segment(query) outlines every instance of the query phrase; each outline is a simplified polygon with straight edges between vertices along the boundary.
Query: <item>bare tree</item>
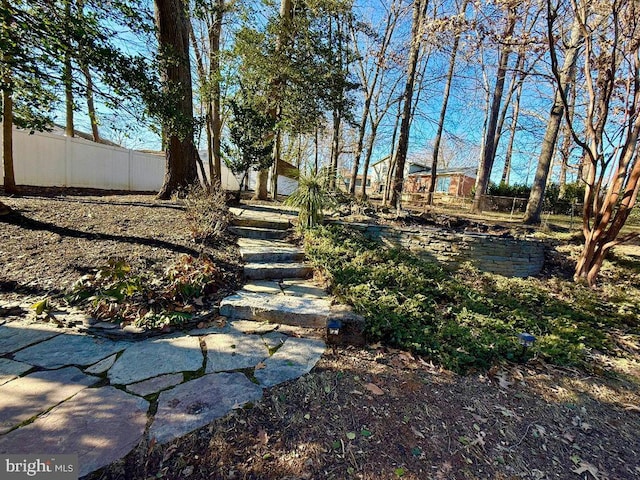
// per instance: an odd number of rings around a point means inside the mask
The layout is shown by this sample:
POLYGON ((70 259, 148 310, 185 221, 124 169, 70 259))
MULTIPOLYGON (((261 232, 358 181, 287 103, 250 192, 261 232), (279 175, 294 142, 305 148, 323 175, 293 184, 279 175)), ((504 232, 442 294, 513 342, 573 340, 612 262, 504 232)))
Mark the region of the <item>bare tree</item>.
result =
POLYGON ((401 120, 397 150, 395 156, 395 171, 393 179, 393 184, 391 192, 391 203, 398 208, 400 207, 404 177, 404 171, 408 148, 414 89, 416 77, 417 66, 421 48, 421 43, 422 25, 425 17, 428 0, 414 0, 411 36, 411 42, 403 98, 402 120, 401 120))
POLYGON ((512 48, 509 42, 514 31, 517 18, 517 0, 507 5, 506 19, 505 28, 502 36, 503 42, 500 52, 496 77, 489 116, 483 144, 483 155, 480 161, 476 183, 476 189, 472 209, 473 212, 480 212, 482 196, 486 193, 495 157, 495 143, 502 100, 510 53, 512 48))
MULTIPOLYGON (((352 21, 350 27, 358 65, 358 73, 364 96, 362 115, 358 130, 358 135, 349 189, 351 195, 355 194, 357 176, 364 147, 364 141, 367 130, 367 124, 371 116, 371 106, 375 96, 379 98, 384 71, 388 64, 387 52, 391 42, 400 13, 400 1, 392 0, 384 20, 384 32, 382 36, 382 40, 377 47, 366 46, 367 54, 362 54, 358 46, 357 35, 352 21)), ((375 137, 379 122, 371 127, 371 137, 375 137)), ((368 164, 366 160, 362 176, 367 176, 368 164)), ((366 196, 366 178, 363 178, 364 192, 362 196, 366 196)), ((370 152, 366 158, 370 159, 370 152)))
POLYGON ((571 79, 571 73, 574 69, 582 42, 583 33, 580 23, 576 18, 572 26, 570 35, 565 52, 564 62, 559 74, 559 80, 541 148, 536 171, 523 222, 527 224, 539 224, 549 172, 557 141, 558 134, 564 113, 563 97, 567 100, 571 79))
POLYGON ((65 95, 65 105, 66 113, 65 134, 69 137, 75 137, 74 118, 73 78, 73 73, 71 53, 71 43, 70 24, 72 0, 64 0, 64 15, 66 20, 65 25, 65 43, 66 47, 64 52, 63 63, 63 80, 65 95))
POLYGON ((213 186, 221 182, 221 147, 222 121, 221 82, 221 50, 222 30, 224 15, 229 7, 224 0, 216 0, 210 3, 205 2, 197 3, 195 13, 202 21, 204 32, 201 39, 196 37, 192 16, 189 20, 189 34, 195 55, 197 72, 205 114, 205 124, 209 165, 209 177, 213 186))
MULTIPOLYGON (((600 0, 595 6, 590 2, 573 2, 571 11, 581 30, 585 45, 582 56, 584 75, 584 92, 586 103, 583 134, 579 133, 569 115, 569 102, 562 87, 558 89, 564 107, 565 119, 570 126, 573 139, 582 149, 585 155, 585 195, 582 230, 585 239, 583 249, 576 265, 574 279, 594 286, 607 252, 613 247, 638 235, 634 233, 619 236, 620 232, 637 201, 640 188, 640 161, 637 149, 640 131, 640 26, 637 21, 639 15, 637 2, 630 0, 600 0)), ((557 84, 562 86, 562 71, 558 65, 557 50, 554 33, 558 7, 547 0, 549 41, 552 70, 557 84)))
MULTIPOLYGON (((451 51, 448 70, 443 94, 443 98, 438 122, 438 126, 434 142, 430 175, 431 176, 427 196, 427 204, 433 205, 433 195, 436 189, 437 173, 440 147, 446 116, 454 74, 461 33, 461 27, 457 21, 452 24, 454 38, 451 51)), ((468 2, 468 0, 463 0, 458 12, 458 16, 464 21, 465 13, 468 2)))

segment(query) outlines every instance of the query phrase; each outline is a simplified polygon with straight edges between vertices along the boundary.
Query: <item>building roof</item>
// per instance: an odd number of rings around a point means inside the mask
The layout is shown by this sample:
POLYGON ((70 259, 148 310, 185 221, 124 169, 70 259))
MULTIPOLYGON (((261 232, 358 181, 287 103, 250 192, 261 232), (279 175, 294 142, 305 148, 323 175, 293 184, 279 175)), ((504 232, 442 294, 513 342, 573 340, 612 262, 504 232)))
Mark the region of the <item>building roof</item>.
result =
MULTIPOLYGON (((476 176, 477 172, 475 167, 461 167, 457 168, 443 168, 437 170, 437 176, 449 176, 458 174, 473 178, 477 177, 476 176)), ((431 171, 431 167, 426 167, 421 170, 416 170, 410 173, 410 175, 429 175, 431 171)))

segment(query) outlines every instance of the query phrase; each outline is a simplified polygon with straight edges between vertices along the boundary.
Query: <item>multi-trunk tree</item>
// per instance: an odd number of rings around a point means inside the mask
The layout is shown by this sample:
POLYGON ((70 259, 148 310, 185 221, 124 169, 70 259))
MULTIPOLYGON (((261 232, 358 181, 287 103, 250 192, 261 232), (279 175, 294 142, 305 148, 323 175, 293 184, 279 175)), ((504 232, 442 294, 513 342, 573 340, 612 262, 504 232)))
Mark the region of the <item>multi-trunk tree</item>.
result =
POLYGON ((600 0, 596 2, 574 1, 569 10, 584 39, 584 48, 580 50, 578 62, 584 73, 584 82, 578 93, 585 105, 580 126, 570 114, 570 103, 563 85, 563 70, 559 63, 555 33, 557 26, 559 5, 547 0, 548 13, 547 17, 549 46, 553 73, 564 110, 564 114, 574 140, 583 151, 585 160, 585 191, 582 232, 584 236, 584 245, 576 266, 574 279, 594 286, 608 251, 616 245, 635 237, 637 233, 620 234, 637 201, 640 188, 640 161, 637 148, 640 131, 640 26, 637 20, 640 13, 637 2, 633 0, 600 0))
POLYGON ((418 61, 422 45, 422 35, 428 0, 414 0, 411 35, 410 40, 409 57, 402 100, 402 114, 399 131, 398 145, 395 154, 395 172, 393 176, 390 203, 399 209, 401 201, 404 179, 404 174, 405 166, 409 144, 410 127, 412 118, 413 96, 415 87, 418 61))
POLYGON ((541 215, 547 183, 560 129, 564 114, 563 96, 568 102, 571 83, 574 79, 572 78, 579 51, 582 45, 583 35, 582 27, 576 16, 570 31, 569 38, 565 41, 564 58, 563 64, 559 71, 558 82, 553 102, 542 143, 536 171, 524 218, 524 224, 539 224, 541 220, 541 215))
POLYGON ((484 137, 482 155, 478 168, 475 193, 472 208, 472 212, 480 212, 482 208, 482 198, 486 193, 490 180, 496 153, 496 137, 507 72, 509 64, 509 57, 513 49, 512 38, 517 20, 517 1, 506 2, 505 9, 504 29, 501 43, 495 82, 489 111, 487 117, 487 124, 484 137))

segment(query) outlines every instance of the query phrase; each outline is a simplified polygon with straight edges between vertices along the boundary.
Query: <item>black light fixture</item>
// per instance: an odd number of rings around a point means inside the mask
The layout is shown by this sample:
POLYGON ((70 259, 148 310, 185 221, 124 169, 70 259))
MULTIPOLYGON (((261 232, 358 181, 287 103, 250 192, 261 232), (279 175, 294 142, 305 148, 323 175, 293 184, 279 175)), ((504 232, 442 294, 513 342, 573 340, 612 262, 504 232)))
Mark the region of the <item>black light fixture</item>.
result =
POLYGON ((518 335, 518 338, 519 342, 522 346, 522 356, 524 359, 527 349, 534 345, 536 338, 534 335, 524 332, 523 332, 518 335))
POLYGON ((340 333, 340 331, 342 327, 342 322, 339 320, 337 320, 333 319, 335 320, 330 320, 327 325, 327 339, 329 339, 337 337, 340 333))

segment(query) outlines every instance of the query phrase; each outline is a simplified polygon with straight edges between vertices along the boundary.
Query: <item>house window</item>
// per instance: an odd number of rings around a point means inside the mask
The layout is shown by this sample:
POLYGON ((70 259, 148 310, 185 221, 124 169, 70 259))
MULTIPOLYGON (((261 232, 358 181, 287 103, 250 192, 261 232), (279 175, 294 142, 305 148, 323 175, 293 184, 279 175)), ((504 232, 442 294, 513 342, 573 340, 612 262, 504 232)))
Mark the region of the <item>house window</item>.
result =
POLYGON ((436 192, 439 192, 448 193, 451 181, 451 177, 439 177, 441 178, 437 178, 436 185, 436 192))

